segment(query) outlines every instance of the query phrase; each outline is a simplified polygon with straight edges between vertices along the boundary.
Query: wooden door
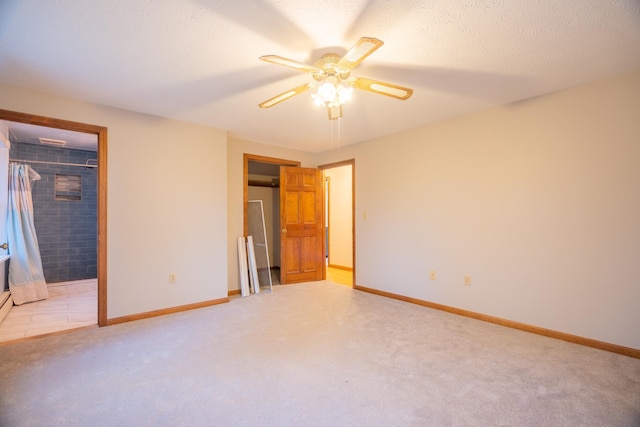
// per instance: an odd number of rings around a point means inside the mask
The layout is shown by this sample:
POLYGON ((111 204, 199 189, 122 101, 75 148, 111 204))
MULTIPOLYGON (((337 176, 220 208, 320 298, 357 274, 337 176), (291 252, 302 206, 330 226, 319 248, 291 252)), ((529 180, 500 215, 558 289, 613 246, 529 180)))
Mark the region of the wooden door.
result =
POLYGON ((325 275, 324 256, 324 227, 323 218, 324 208, 322 171, 318 169, 291 167, 280 167, 280 215, 281 237, 281 283, 285 284, 309 281, 323 280, 325 275))

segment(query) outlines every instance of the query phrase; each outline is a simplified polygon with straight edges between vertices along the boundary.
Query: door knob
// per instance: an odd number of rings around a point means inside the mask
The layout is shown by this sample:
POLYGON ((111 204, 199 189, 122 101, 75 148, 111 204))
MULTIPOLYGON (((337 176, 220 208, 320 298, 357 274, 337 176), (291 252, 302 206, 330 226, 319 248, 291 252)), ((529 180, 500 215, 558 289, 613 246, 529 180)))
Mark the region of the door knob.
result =
POLYGON ((0 245, 0 248, 6 250, 8 249, 8 244, 6 243, 2 243, 4 244, 0 245))
POLYGON ((284 227, 281 231, 283 232, 281 233, 287 233, 287 229, 285 228, 284 227))

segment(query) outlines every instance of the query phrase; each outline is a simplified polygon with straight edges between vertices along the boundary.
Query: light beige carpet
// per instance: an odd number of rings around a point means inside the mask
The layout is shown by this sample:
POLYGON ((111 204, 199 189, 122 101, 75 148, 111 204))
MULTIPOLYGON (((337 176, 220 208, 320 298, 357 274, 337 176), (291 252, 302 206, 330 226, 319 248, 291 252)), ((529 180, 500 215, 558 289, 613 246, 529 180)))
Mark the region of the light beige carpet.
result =
POLYGON ((0 426, 564 426, 640 426, 640 360, 577 345, 360 292, 327 281, 275 287, 274 292, 233 299, 227 304, 113 326, 48 337, 28 342, 0 346, 0 426))

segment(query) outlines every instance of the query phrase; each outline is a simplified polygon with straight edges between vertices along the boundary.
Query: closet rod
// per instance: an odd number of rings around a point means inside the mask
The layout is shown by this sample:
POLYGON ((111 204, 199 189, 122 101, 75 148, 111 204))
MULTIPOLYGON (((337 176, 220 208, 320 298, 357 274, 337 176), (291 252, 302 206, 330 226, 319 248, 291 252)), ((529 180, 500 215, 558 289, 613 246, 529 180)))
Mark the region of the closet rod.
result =
MULTIPOLYGON (((81 164, 67 163, 51 162, 45 161, 29 160, 13 159, 9 159, 9 161, 16 162, 29 163, 44 164, 55 165, 72 166, 81 167, 96 168, 97 166, 98 165, 92 164, 81 164)), ((94 161, 96 160, 90 159, 94 161)), ((91 160, 87 160, 87 162, 89 161, 91 160)))

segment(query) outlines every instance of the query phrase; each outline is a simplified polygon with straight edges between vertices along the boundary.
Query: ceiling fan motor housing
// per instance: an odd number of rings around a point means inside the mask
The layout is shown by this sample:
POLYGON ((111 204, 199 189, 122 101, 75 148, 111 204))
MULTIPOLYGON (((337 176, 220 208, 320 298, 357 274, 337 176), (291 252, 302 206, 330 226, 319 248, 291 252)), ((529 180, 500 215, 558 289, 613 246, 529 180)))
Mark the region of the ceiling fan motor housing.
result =
POLYGON ((350 74, 350 70, 348 69, 341 70, 336 67, 341 58, 341 57, 334 53, 327 53, 314 63, 314 67, 322 70, 322 73, 318 72, 313 74, 314 80, 319 81, 324 80, 327 76, 331 76, 335 75, 341 80, 345 80, 349 78, 350 74))

